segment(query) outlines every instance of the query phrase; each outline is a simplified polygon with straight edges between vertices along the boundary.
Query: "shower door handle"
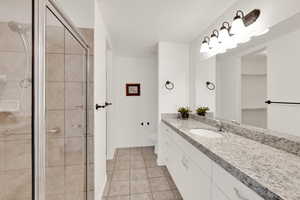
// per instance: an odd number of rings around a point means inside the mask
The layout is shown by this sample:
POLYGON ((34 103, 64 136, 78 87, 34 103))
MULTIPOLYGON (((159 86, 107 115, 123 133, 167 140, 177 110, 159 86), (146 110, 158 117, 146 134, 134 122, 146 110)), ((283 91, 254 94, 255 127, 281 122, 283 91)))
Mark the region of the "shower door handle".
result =
POLYGON ((108 106, 112 105, 112 103, 105 102, 105 104, 103 105, 96 104, 96 110, 99 110, 101 108, 106 108, 108 106))
POLYGON ((55 128, 48 130, 47 132, 51 134, 55 134, 60 132, 60 128, 59 127, 55 127, 55 128))

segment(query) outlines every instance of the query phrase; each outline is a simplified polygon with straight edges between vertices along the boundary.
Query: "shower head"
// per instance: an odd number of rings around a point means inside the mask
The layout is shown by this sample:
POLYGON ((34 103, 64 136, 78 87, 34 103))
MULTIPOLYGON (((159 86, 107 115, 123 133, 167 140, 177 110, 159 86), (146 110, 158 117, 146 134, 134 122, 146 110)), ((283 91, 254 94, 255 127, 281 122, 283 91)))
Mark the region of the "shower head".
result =
POLYGON ((23 24, 15 22, 16 21, 12 21, 8 22, 8 27, 14 32, 16 32, 20 34, 25 34, 29 29, 29 27, 23 24))

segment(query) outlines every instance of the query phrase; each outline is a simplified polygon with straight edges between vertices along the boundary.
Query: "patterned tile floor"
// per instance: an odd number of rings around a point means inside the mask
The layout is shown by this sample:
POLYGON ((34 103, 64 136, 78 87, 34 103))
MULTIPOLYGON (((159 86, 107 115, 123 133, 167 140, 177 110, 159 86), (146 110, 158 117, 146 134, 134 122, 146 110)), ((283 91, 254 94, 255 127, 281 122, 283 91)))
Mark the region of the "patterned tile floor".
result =
POLYGON ((157 158, 154 152, 154 147, 137 147, 133 148, 123 148, 117 150, 113 160, 107 160, 108 180, 105 188, 103 200, 183 200, 177 189, 175 184, 170 175, 166 167, 157 166, 156 161, 157 158))

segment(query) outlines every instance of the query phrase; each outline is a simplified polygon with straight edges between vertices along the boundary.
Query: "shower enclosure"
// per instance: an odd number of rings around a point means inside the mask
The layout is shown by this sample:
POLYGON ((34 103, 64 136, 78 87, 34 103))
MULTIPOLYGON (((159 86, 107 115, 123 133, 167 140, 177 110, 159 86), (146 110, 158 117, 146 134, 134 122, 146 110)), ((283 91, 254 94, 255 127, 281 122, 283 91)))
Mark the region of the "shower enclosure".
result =
POLYGON ((53 0, 5 0, 0 2, 0 152, 0 200, 82 200, 93 199, 93 169, 93 61, 92 47, 93 43, 93 29, 77 28, 66 15, 61 7, 53 0))

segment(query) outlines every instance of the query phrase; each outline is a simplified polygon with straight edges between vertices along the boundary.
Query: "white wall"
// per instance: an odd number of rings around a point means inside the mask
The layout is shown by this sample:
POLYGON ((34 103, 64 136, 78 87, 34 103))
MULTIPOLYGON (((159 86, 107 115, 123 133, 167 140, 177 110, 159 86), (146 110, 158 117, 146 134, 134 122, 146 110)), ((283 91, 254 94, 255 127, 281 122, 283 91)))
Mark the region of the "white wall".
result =
MULTIPOLYGON (((99 104, 103 104, 106 100, 106 64, 107 40, 108 36, 101 14, 99 3, 100 2, 96 1, 95 8, 95 39, 94 62, 94 78, 95 82, 94 93, 94 102, 99 104)), ((105 108, 95 112, 95 116, 94 139, 94 162, 95 164, 94 169, 95 195, 95 199, 101 199, 105 184, 106 180, 106 112, 105 108)))
POLYGON ((261 56, 255 55, 257 56, 247 57, 242 57, 241 70, 242 68, 242 79, 241 84, 242 88, 241 91, 241 101, 242 108, 265 108, 266 106, 265 102, 267 97, 267 78, 266 74, 267 66, 267 55, 261 56))
POLYGON ((265 55, 250 55, 242 58, 242 74, 249 74, 247 75, 255 74, 259 74, 263 75, 267 73, 267 56, 265 55))
POLYGON ((161 113, 176 113, 179 106, 189 106, 189 60, 190 56, 189 51, 189 46, 186 44, 182 44, 166 42, 160 42, 158 46, 158 74, 159 78, 158 82, 159 100, 159 120, 161 113), (175 85, 174 90, 170 91, 165 88, 165 82, 168 80, 172 81, 175 85))
POLYGON ((133 58, 135 57, 119 57, 115 56, 113 59, 113 66, 110 78, 112 96, 111 96, 113 105, 110 112, 110 126, 108 136, 108 141, 109 145, 108 152, 108 157, 111 159, 113 155, 115 148, 122 147, 147 146, 155 144, 153 138, 156 138, 157 134, 157 106, 158 108, 157 97, 158 94, 157 89, 157 57, 133 58), (126 83, 141 83, 141 96, 126 96, 126 83), (145 125, 141 126, 142 121, 145 123, 150 122, 149 126, 145 125))
MULTIPOLYGON (((267 88, 268 92, 268 98, 273 101, 285 101, 300 102, 300 94, 299 89, 300 81, 299 77, 300 73, 299 63, 300 41, 300 30, 288 34, 270 43, 268 47, 268 84, 267 88)), ((300 136, 299 126, 300 112, 300 106, 296 105, 283 105, 273 104, 268 106, 268 125, 270 129, 276 130, 300 136)))
POLYGON ((16 21, 24 23, 31 23, 32 15, 32 2, 27 0, 1 0, 0 5, 0 20, 1 22, 16 21))
MULTIPOLYGON (((192 68, 201 68, 200 62, 206 58, 200 55, 200 46, 204 36, 210 35, 212 30, 216 28, 219 29, 222 22, 227 21, 231 22, 235 14, 236 10, 242 10, 248 12, 256 8, 261 9, 262 13, 260 18, 259 25, 262 29, 269 28, 286 19, 294 15, 300 11, 300 0, 276 0, 275 4, 273 0, 253 0, 249 1, 245 0, 239 0, 230 8, 226 11, 213 23, 203 32, 198 34, 200 36, 190 43, 191 47, 191 61, 190 71, 196 71, 192 68)), ((190 87, 190 91, 194 91, 197 90, 197 84, 195 87, 197 77, 191 77, 190 87)), ((196 99, 196 93, 190 93, 190 99, 196 99)), ((218 113, 218 110, 221 102, 217 102, 217 107, 216 109, 218 113)), ((211 71, 207 74, 212 74, 215 69, 211 67, 211 71)), ((233 113, 229 116, 235 116, 233 113)), ((189 101, 193 104, 193 100, 189 101)), ((219 88, 219 85, 216 86, 219 88)))
POLYGON ((76 26, 84 28, 93 28, 94 26, 95 20, 94 16, 95 0, 57 0, 60 4, 64 10, 67 15, 69 16, 76 26))
POLYGON ((195 77, 196 77, 195 82, 196 102, 196 107, 205 106, 209 107, 210 111, 208 112, 212 112, 215 113, 216 103, 216 96, 215 98, 217 88, 213 91, 208 89, 206 85, 207 80, 208 81, 214 83, 216 86, 216 59, 217 58, 213 57, 212 58, 204 60, 203 60, 196 66, 196 70, 195 77))
POLYGON ((216 62, 217 70, 217 92, 216 99, 217 103, 216 116, 222 118, 230 120, 241 121, 241 97, 240 93, 241 89, 241 61, 240 57, 218 57, 216 62))
POLYGON ((255 126, 263 128, 267 128, 267 111, 265 102, 267 98, 267 77, 266 73, 267 67, 267 56, 258 54, 259 55, 249 55, 242 57, 241 70, 242 68, 241 75, 241 105, 242 111, 241 122, 244 124, 255 126))

